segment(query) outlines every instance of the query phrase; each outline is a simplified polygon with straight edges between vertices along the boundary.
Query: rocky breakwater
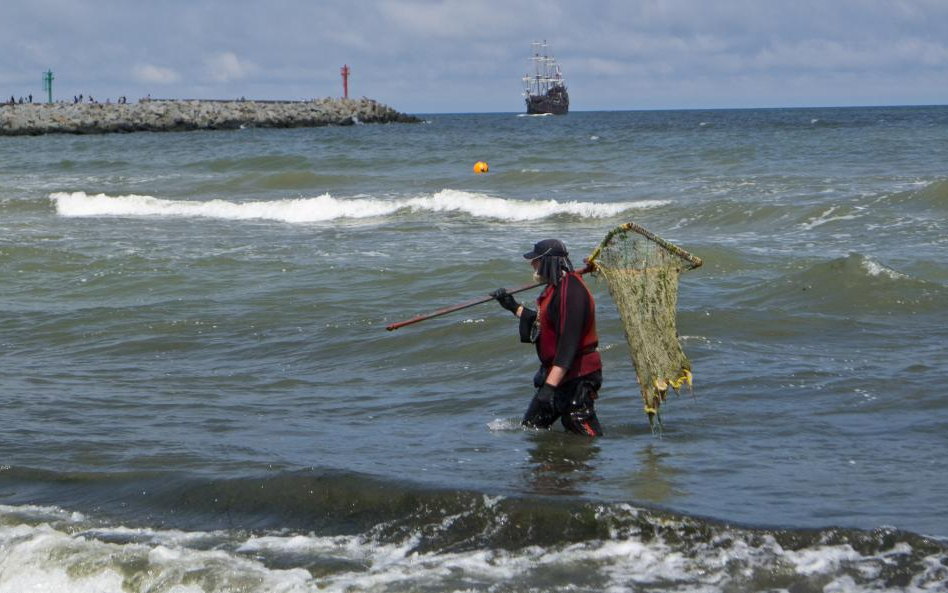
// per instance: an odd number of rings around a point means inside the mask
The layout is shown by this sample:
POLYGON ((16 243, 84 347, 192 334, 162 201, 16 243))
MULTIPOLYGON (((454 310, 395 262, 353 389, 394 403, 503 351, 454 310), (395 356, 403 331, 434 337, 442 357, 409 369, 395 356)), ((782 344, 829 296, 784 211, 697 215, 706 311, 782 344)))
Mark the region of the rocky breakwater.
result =
POLYGON ((120 104, 0 104, 0 135, 37 135, 55 133, 84 134, 149 131, 176 131, 230 129, 246 127, 288 128, 365 123, 418 123, 420 119, 396 111, 385 105, 369 99, 326 99, 298 102, 259 101, 165 100, 147 100, 136 103, 120 104))

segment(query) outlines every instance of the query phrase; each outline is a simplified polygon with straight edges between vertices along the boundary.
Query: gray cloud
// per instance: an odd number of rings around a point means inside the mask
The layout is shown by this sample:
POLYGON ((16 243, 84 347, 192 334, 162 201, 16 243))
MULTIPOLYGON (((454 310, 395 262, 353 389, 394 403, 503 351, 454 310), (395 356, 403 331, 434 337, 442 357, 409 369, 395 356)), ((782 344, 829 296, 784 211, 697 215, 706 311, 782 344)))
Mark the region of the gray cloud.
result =
POLYGON ((205 57, 204 61, 205 67, 209 77, 216 82, 225 83, 246 78, 251 75, 256 71, 256 66, 252 63, 239 57, 231 51, 225 51, 205 57))
POLYGON ((140 83, 147 85, 155 84, 160 85, 172 84, 177 82, 181 79, 177 72, 169 68, 147 64, 138 64, 132 70, 132 75, 134 79, 140 83))
POLYGON ((174 0, 158 4, 95 0, 7 0, 0 23, 6 58, 0 61, 0 96, 41 94, 41 73, 49 67, 56 72, 55 94, 63 99, 79 93, 101 97, 130 96, 306 98, 341 94, 339 66, 351 66, 350 93, 369 96, 410 112, 521 110, 520 77, 528 68, 529 41, 546 38, 564 68, 575 109, 612 109, 916 103, 942 103, 948 95, 948 42, 948 3, 938 0, 732 1, 664 0, 568 2, 564 0, 371 0, 362 2, 285 0, 262 3, 239 0, 174 0))

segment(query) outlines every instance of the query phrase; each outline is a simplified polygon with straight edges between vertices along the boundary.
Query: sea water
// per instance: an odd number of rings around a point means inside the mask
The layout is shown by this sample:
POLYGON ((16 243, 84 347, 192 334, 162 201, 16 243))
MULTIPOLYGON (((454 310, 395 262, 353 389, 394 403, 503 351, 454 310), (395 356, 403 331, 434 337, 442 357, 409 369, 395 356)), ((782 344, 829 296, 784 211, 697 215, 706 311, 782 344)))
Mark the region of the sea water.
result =
POLYGON ((523 117, 516 114, 427 115, 423 124, 0 139, 0 590, 139 591, 943 591, 948 580, 948 317, 948 107, 659 112, 575 112, 563 117, 523 117), (681 278, 677 329, 694 369, 695 393, 668 397, 661 434, 649 429, 617 311, 602 280, 588 279, 595 296, 605 380, 597 406, 606 436, 597 440, 519 427, 537 363, 532 347, 518 343, 515 319, 492 302, 388 333, 385 325, 531 281, 523 254, 540 238, 561 238, 578 265, 611 228, 632 220, 705 259, 681 278), (489 162, 489 174, 472 173, 478 160, 489 162))

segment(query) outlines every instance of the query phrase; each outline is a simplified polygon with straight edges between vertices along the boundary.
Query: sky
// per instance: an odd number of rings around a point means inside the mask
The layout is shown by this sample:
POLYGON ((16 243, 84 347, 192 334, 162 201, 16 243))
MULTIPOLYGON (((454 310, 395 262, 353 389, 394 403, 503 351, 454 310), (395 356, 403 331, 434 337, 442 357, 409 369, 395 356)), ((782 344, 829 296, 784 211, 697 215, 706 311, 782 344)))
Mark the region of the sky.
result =
POLYGON ((342 95, 340 66, 350 65, 349 96, 372 98, 407 113, 516 112, 524 110, 521 78, 530 68, 530 42, 544 40, 560 64, 569 89, 572 110, 613 110, 948 104, 948 0, 266 0, 251 2, 240 0, 4 0, 0 6, 0 97, 43 96, 42 74, 52 69, 54 99, 69 100, 80 93, 98 100, 128 98, 282 99, 293 100, 342 95))

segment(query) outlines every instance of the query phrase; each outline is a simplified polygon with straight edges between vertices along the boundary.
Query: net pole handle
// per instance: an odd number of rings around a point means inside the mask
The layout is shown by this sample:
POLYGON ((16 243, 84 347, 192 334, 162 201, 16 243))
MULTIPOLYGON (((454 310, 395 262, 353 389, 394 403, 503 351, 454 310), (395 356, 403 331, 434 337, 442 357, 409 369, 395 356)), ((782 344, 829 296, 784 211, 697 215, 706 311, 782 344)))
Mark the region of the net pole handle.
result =
MULTIPOLYGON (((468 308, 497 299, 492 296, 487 296, 461 304, 437 310, 427 314, 418 315, 412 318, 402 321, 390 324, 384 329, 391 331, 410 325, 468 308)), ((508 294, 515 294, 542 286, 546 284, 545 282, 527 284, 509 291, 508 294)), ((583 274, 593 271, 593 267, 587 264, 585 268, 578 273, 583 274)))
MULTIPOLYGON (((410 319, 394 323, 386 326, 386 330, 391 331, 409 325, 451 313, 471 307, 494 300, 496 300, 492 295, 457 305, 437 310, 427 314, 418 315, 410 319)), ((538 287, 545 283, 535 283, 522 286, 512 290, 507 290, 508 294, 514 294, 538 287)))

